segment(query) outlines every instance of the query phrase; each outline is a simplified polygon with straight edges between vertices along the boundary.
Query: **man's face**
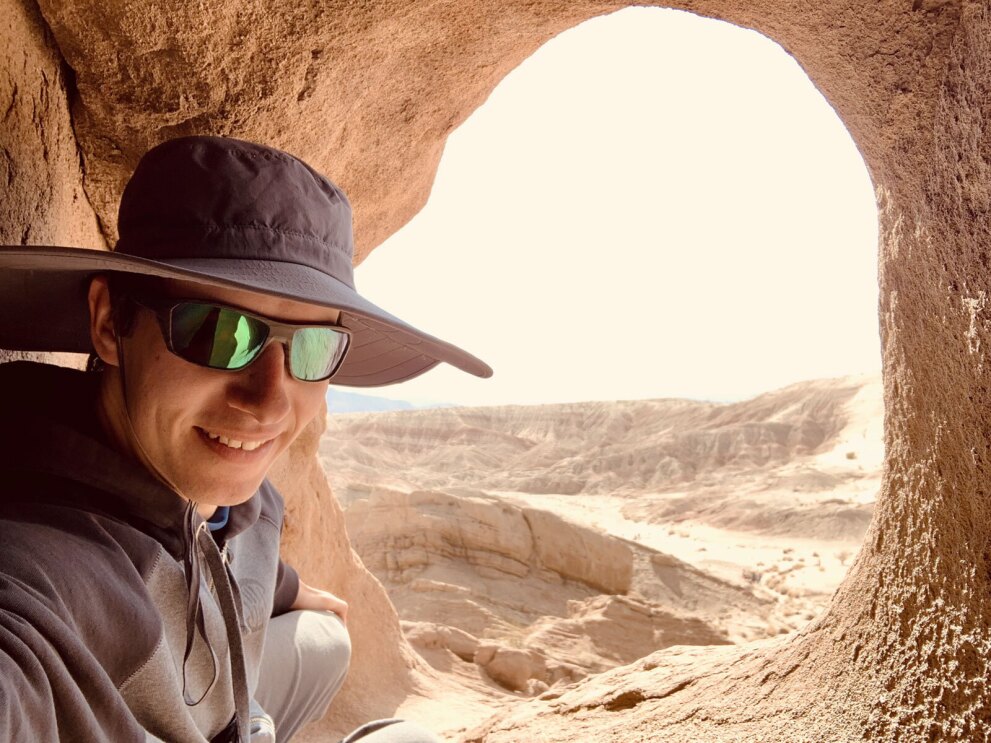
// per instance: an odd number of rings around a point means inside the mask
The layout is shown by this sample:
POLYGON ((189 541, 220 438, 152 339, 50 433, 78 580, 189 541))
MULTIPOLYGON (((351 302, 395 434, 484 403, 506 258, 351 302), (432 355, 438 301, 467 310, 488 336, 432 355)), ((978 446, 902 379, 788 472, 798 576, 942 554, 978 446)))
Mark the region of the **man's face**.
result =
MULTIPOLYGON (((188 498, 206 506, 233 505, 247 500, 257 489, 278 456, 285 451, 322 408, 328 382, 299 382, 288 372, 282 343, 270 343, 258 358, 242 371, 224 371, 201 367, 176 356, 167 350, 158 322, 150 310, 138 308, 132 335, 122 339, 129 416, 146 458, 188 498)), ((244 291, 208 287, 189 282, 167 281, 164 293, 166 297, 205 300, 240 308, 255 314, 294 324, 326 324, 338 321, 339 312, 244 291)), ((105 385, 120 384, 112 365, 105 376, 105 385)), ((111 412, 110 426, 121 431, 126 422, 111 412)))

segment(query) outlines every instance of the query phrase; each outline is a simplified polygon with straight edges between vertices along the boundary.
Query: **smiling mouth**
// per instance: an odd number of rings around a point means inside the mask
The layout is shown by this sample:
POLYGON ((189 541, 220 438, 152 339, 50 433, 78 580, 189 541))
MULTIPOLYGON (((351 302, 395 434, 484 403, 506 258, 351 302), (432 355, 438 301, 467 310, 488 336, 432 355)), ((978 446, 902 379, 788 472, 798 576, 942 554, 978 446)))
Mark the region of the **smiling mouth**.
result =
POLYGON ((237 450, 249 452, 254 451, 273 440, 274 439, 250 441, 245 441, 232 439, 220 434, 214 433, 205 429, 199 429, 209 439, 233 450, 237 450))

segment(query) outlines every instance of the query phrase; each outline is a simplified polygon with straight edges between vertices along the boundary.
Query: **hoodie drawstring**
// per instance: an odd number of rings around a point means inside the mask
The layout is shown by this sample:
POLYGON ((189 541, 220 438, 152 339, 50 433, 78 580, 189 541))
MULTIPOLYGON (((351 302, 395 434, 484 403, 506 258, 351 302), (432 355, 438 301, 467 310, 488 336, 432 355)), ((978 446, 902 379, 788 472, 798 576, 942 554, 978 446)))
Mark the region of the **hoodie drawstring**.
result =
POLYGON ((186 580, 187 596, 186 625, 186 643, 183 656, 182 671, 182 686, 183 700, 188 707, 198 705, 212 691, 219 678, 218 658, 207 635, 204 617, 199 599, 202 571, 200 561, 200 550, 197 545, 199 529, 206 526, 197 527, 195 521, 195 503, 188 502, 184 516, 184 537, 185 547, 183 563, 186 580), (190 698, 186 669, 191 653, 197 630, 203 639, 211 655, 212 671, 211 681, 201 695, 196 699, 190 698))
POLYGON ((218 598, 224 622, 230 656, 231 672, 238 737, 238 742, 247 743, 249 734, 249 697, 241 628, 242 622, 239 593, 218 546, 204 521, 196 525, 194 503, 190 502, 186 514, 186 531, 187 543, 184 558, 188 596, 186 623, 187 638, 182 667, 183 699, 188 706, 198 705, 215 686, 219 678, 218 658, 206 630, 204 615, 199 599, 202 567, 200 557, 204 558, 218 598), (187 689, 186 667, 197 631, 209 649, 213 666, 211 682, 197 700, 191 699, 187 689))
POLYGON ((236 583, 232 580, 217 544, 204 523, 196 532, 197 542, 202 549, 220 602, 230 652, 232 679, 238 735, 238 740, 244 743, 248 743, 249 735, 249 697, 241 628, 241 612, 239 598, 236 594, 236 583))

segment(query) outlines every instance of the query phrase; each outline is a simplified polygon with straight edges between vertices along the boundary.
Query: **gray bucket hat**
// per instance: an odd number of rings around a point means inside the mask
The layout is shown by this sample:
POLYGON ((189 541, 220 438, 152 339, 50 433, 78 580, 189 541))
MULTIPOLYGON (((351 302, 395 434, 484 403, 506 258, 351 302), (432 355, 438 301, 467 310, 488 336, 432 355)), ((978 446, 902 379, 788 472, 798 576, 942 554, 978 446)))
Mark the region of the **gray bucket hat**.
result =
POLYGON ((25 351, 91 352, 87 298, 89 280, 96 274, 111 271, 179 279, 256 292, 341 310, 341 323, 352 332, 352 343, 345 361, 332 380, 333 384, 361 387, 391 384, 418 376, 443 361, 479 377, 491 377, 492 369, 473 355, 415 328, 361 297, 355 290, 352 266, 353 247, 351 206, 338 187, 297 158, 276 149, 230 138, 198 136, 170 140, 145 153, 125 189, 119 210, 119 240, 113 252, 62 247, 0 247, 0 348, 25 351))

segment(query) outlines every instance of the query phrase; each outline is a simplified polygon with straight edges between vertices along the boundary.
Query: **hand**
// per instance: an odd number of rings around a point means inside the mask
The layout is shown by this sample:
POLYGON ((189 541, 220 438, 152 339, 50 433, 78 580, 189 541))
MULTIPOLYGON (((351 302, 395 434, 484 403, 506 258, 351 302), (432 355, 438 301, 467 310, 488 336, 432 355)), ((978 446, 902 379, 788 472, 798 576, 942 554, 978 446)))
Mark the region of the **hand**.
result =
POLYGON ((346 601, 329 592, 311 586, 300 580, 298 594, 290 609, 295 610, 326 610, 337 614, 345 624, 347 619, 348 605, 346 601))

